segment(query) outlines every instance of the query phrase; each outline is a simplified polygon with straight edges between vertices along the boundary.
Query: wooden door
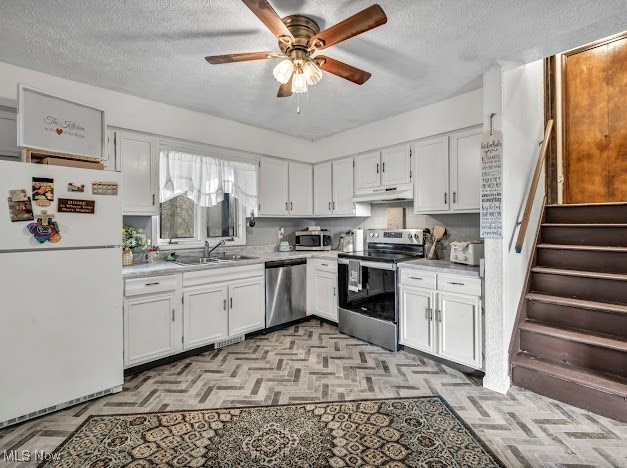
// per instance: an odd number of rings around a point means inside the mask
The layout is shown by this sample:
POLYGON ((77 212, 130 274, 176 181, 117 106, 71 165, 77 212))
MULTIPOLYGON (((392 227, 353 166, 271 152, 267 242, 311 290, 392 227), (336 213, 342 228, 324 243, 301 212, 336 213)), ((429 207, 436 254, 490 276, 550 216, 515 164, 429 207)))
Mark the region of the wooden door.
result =
POLYGON ((616 41, 604 44, 565 56, 563 74, 564 110, 564 146, 563 151, 565 183, 564 188, 564 203, 601 203, 627 201, 627 92, 627 37, 616 41))

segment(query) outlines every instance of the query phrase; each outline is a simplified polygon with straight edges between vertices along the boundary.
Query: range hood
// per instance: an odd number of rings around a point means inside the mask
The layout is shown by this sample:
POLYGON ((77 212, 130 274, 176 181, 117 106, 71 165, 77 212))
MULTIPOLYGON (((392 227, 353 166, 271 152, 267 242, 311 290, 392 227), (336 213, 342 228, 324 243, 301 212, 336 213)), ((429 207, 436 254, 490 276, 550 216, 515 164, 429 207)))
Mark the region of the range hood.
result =
POLYGON ((366 191, 362 191, 354 195, 353 200, 355 202, 368 202, 372 203, 383 202, 404 201, 413 200, 414 195, 413 188, 413 184, 405 184, 393 187, 381 187, 366 191))

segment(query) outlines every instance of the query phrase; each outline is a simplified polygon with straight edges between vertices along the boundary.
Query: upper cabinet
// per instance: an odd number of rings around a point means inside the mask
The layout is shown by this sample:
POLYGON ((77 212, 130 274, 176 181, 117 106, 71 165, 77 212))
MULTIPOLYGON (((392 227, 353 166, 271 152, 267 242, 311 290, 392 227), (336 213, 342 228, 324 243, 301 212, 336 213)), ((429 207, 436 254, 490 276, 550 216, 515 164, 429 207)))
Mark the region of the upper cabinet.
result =
POLYGON ((114 131, 115 160, 119 161, 123 179, 122 189, 123 195, 123 213, 133 215, 157 215, 159 211, 158 196, 158 140, 154 137, 138 133, 123 131, 114 131))
POLYGON ((480 182, 481 160, 480 154, 481 128, 465 131, 457 132, 450 135, 423 140, 415 144, 415 165, 414 212, 419 213, 468 212, 478 212, 480 208, 480 182))
POLYGON ((0 110, 0 156, 6 156, 19 157, 20 151, 17 145, 17 135, 16 112, 4 111, 0 110))
POLYGON ((259 216, 311 216, 313 212, 313 169, 310 164, 294 162, 279 159, 262 157, 259 163, 259 216))
POLYGON ((365 192, 369 192, 379 187, 388 187, 401 185, 410 183, 412 175, 411 166, 411 145, 402 145, 379 151, 360 155, 355 157, 355 193, 365 192))
POLYGON ((370 203, 353 203, 353 158, 346 158, 329 162, 321 163, 314 166, 314 216, 369 216, 371 213, 370 203))

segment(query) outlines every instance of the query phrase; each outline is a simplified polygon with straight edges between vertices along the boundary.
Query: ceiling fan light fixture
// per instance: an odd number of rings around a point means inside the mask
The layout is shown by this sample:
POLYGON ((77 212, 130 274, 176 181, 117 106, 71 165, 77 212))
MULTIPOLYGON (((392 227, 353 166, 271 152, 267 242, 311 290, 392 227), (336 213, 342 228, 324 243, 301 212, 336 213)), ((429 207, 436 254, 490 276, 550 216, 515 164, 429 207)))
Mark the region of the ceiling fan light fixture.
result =
POLYGON ((293 74, 292 85, 292 93, 302 93, 307 92, 307 81, 305 76, 302 70, 298 70, 293 74))
POLYGON ((273 74, 277 81, 282 84, 286 84, 290 79, 294 71, 294 67, 293 63, 289 60, 285 59, 278 64, 273 70, 273 74))
POLYGON ((303 65, 303 74, 305 75, 306 81, 308 85, 316 85, 322 78, 323 74, 319 67, 313 60, 309 59, 303 65))

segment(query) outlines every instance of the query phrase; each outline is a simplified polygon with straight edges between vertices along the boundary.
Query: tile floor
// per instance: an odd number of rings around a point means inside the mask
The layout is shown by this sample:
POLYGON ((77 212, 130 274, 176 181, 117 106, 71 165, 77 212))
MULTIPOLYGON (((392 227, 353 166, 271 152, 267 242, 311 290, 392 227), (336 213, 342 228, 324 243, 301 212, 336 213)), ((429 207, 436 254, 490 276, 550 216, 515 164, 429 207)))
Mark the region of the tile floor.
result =
POLYGON ((443 365, 407 352, 392 353, 339 333, 336 327, 315 319, 269 335, 261 335, 230 347, 211 351, 126 378, 123 392, 80 405, 0 431, 0 466, 26 467, 27 463, 8 464, 3 458, 3 450, 40 450, 51 451, 90 415, 254 405, 441 394, 507 466, 541 467, 548 466, 597 466, 627 467, 627 425, 566 405, 518 388, 512 388, 506 396, 482 388, 479 382, 443 365))

